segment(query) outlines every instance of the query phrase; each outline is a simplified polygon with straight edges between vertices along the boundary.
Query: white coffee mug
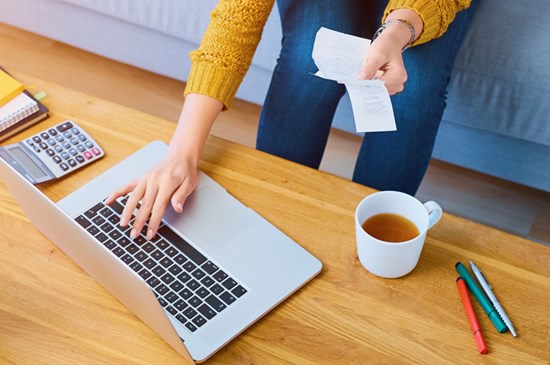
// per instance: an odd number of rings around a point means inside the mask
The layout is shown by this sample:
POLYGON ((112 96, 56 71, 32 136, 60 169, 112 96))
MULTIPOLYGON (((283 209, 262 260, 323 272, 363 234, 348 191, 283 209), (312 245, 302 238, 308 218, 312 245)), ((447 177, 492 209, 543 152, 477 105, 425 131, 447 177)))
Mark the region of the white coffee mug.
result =
POLYGON ((383 278, 398 278, 410 273, 417 265, 428 230, 438 222, 442 215, 442 209, 436 202, 430 201, 423 204, 415 198, 407 194, 395 191, 380 191, 372 194, 364 198, 356 208, 355 216, 357 248, 359 260, 369 272, 383 278), (416 226, 419 232, 416 237, 404 242, 390 242, 382 241, 370 235, 363 229, 362 225, 368 218, 381 213, 391 213, 400 215, 406 218, 416 226))

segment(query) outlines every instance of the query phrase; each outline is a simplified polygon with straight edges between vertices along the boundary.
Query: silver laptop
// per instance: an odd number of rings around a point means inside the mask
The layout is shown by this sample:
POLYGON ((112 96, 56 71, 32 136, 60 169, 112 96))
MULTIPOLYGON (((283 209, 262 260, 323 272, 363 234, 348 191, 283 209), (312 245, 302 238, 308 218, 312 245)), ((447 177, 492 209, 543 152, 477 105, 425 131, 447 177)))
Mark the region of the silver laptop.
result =
POLYGON ((55 204, 0 158, 0 176, 35 226, 157 333, 179 353, 190 361, 200 362, 205 360, 321 271, 322 263, 259 215, 233 197, 221 186, 201 171, 197 188, 185 203, 183 213, 175 214, 171 210, 166 213, 157 237, 149 241, 142 235, 134 240, 130 239, 128 231, 118 225, 119 214, 124 203, 124 197, 111 206, 103 204, 104 199, 116 188, 143 174, 157 164, 167 152, 167 145, 156 140, 55 204))

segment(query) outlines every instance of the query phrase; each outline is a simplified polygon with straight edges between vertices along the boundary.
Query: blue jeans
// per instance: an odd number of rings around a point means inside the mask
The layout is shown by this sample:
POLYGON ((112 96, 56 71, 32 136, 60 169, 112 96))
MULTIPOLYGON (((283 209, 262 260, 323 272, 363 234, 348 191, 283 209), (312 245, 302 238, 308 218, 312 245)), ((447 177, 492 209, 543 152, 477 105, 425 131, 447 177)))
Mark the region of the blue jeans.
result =
MULTIPOLYGON (((326 145, 336 107, 345 90, 345 86, 312 75, 317 69, 311 57, 316 32, 321 26, 370 39, 380 23, 386 1, 344 0, 277 0, 283 31, 282 48, 261 113, 257 141, 257 149, 315 168, 319 167, 326 145)), ((391 97, 398 131, 365 133, 354 171, 353 181, 381 190, 398 190, 414 195, 422 181, 430 160, 437 132, 445 106, 446 92, 454 60, 475 9, 478 0, 473 0, 470 8, 459 13, 444 35, 423 45, 411 48, 404 53, 404 60, 408 78, 404 92, 391 97)))

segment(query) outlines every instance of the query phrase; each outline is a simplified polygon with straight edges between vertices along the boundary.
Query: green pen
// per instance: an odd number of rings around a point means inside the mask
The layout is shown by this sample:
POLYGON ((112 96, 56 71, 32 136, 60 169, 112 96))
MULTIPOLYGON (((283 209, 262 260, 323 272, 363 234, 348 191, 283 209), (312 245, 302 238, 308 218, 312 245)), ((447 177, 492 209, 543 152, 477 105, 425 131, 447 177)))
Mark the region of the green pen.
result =
POLYGON ((498 314, 495 309, 491 304, 488 299, 477 284, 473 278, 469 273, 466 268, 461 262, 456 262, 455 267, 460 276, 464 279, 469 289, 475 297, 489 318, 496 328, 499 333, 503 333, 507 331, 507 327, 498 314))

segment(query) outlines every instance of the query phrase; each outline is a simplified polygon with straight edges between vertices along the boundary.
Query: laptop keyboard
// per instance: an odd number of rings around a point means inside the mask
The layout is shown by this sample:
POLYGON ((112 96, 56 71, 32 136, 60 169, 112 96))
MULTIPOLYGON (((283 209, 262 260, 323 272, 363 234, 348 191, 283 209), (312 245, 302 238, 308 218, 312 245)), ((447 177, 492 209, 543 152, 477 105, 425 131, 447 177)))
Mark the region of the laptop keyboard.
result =
POLYGON ((182 238, 166 225, 162 223, 156 236, 150 242, 146 237, 147 226, 144 227, 139 236, 132 240, 130 234, 134 216, 127 227, 121 227, 119 224, 123 206, 127 201, 127 196, 109 206, 100 202, 75 219, 78 223, 128 266, 142 277, 153 291, 162 307, 188 330, 193 333, 248 292, 244 287, 182 238))

